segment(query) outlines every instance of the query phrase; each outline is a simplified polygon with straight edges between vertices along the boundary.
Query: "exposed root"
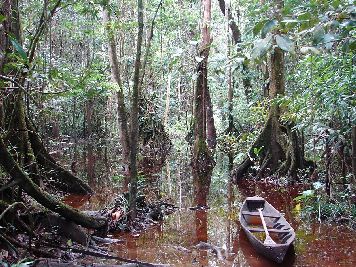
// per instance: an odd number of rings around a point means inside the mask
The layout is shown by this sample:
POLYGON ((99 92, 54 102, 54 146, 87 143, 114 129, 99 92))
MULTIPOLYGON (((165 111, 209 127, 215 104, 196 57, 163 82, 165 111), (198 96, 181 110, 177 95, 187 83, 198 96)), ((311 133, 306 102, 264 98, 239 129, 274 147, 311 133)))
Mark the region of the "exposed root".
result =
POLYGON ((273 175, 282 176, 288 176, 292 182, 297 180, 297 171, 311 166, 312 164, 304 158, 303 142, 300 141, 301 139, 297 130, 292 130, 292 125, 285 126, 280 124, 276 116, 279 110, 275 107, 271 107, 270 115, 264 128, 252 146, 249 152, 249 156, 244 159, 232 172, 232 176, 235 183, 244 176, 249 173, 253 173, 256 177, 261 178, 273 175), (257 168, 252 169, 253 165, 257 168))

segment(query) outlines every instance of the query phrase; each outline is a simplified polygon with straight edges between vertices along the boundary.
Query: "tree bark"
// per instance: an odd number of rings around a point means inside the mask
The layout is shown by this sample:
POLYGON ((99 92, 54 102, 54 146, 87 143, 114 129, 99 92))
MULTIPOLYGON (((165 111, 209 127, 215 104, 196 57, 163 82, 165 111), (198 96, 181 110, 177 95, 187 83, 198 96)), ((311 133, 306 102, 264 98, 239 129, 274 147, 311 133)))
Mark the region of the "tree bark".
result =
MULTIPOLYGON (((208 90, 207 79, 207 71, 208 59, 211 42, 210 32, 211 14, 211 0, 202 0, 204 10, 203 15, 202 30, 201 28, 202 39, 200 47, 199 56, 203 59, 198 63, 197 72, 197 77, 194 101, 194 141, 192 165, 196 172, 200 173, 204 173, 213 167, 214 163, 212 156, 207 144, 207 128, 208 102, 210 98, 208 90)), ((210 106, 209 117, 209 134, 212 139, 212 145, 214 142, 214 128, 212 113, 212 106, 210 106)), ((197 175, 201 177, 201 174, 197 175)))
POLYGON ((141 60, 143 33, 144 22, 143 21, 143 0, 138 0, 138 32, 137 39, 136 54, 134 76, 134 82, 132 94, 131 124, 131 140, 130 145, 131 149, 130 158, 130 188, 129 205, 131 213, 130 215, 133 220, 136 216, 136 209, 137 187, 137 160, 138 138, 138 130, 139 96, 140 98, 139 90, 140 74, 141 64, 141 60))
POLYGON ((171 75, 169 72, 168 76, 166 94, 166 104, 164 116, 164 127, 167 127, 168 125, 168 119, 170 107, 170 99, 171 83, 171 75))
POLYGON ((217 142, 217 135, 215 126, 214 121, 212 100, 211 99, 209 90, 207 87, 206 92, 206 120, 207 128, 206 126, 207 134, 207 139, 208 147, 212 150, 214 150, 216 148, 217 142))
POLYGON ((325 190, 328 196, 332 195, 331 194, 331 174, 330 176, 331 169, 330 171, 331 163, 331 142, 330 137, 327 137, 325 141, 326 142, 325 145, 325 172, 326 170, 325 177, 325 190))
MULTIPOLYGON (((11 24, 10 25, 11 21, 12 20, 6 19, 2 21, 0 29, 0 74, 2 75, 6 74, 4 72, 4 66, 6 63, 7 59, 6 55, 9 51, 9 38, 7 37, 7 33, 10 32, 11 24)), ((12 0, 3 0, 1 5, 0 8, 0 14, 2 14, 7 18, 11 17, 11 13, 12 7, 11 9, 12 0)), ((0 102, 1 100, 3 98, 0 98, 0 102)))
MULTIPOLYGON (((291 125, 281 125, 280 120, 281 110, 278 104, 273 102, 274 99, 285 94, 285 81, 284 52, 279 47, 275 47, 270 55, 268 67, 270 80, 268 89, 268 96, 271 102, 268 119, 261 133, 254 143, 249 152, 249 156, 233 171, 233 175, 235 182, 243 176, 249 169, 253 165, 257 163, 261 166, 256 176, 261 177, 274 174, 288 174, 292 183, 297 179, 297 170, 304 168, 306 164, 300 143, 300 139, 296 130, 293 130, 291 125)), ((277 6, 281 9, 283 1, 277 1, 277 6)), ((277 13, 276 17, 280 17, 277 13)))
POLYGON ((120 129, 120 141, 122 148, 122 158, 125 169, 129 172, 128 167, 130 160, 130 140, 128 126, 128 120, 127 116, 125 103, 124 98, 125 100, 119 66, 117 53, 115 36, 110 24, 111 22, 110 14, 107 8, 107 6, 103 6, 103 20, 106 25, 106 29, 108 36, 108 50, 111 72, 112 80, 118 85, 117 98, 117 104, 118 118, 120 129))
POLYGON ((352 172, 353 174, 351 180, 351 189, 354 194, 356 191, 356 125, 353 125, 352 130, 352 172))
POLYGON ((150 52, 151 46, 151 42, 153 38, 154 26, 157 15, 159 10, 162 6, 163 0, 161 0, 158 5, 157 7, 149 29, 148 38, 145 53, 141 71, 142 73, 140 80, 139 86, 139 90, 140 92, 142 91, 142 87, 144 83, 144 79, 146 70, 146 66, 148 61, 148 59, 150 52))
POLYGON ((235 44, 241 43, 241 32, 232 14, 231 8, 230 7, 226 8, 226 4, 224 0, 218 0, 220 9, 224 16, 226 16, 226 10, 227 12, 228 24, 231 30, 234 44, 237 45, 235 44))

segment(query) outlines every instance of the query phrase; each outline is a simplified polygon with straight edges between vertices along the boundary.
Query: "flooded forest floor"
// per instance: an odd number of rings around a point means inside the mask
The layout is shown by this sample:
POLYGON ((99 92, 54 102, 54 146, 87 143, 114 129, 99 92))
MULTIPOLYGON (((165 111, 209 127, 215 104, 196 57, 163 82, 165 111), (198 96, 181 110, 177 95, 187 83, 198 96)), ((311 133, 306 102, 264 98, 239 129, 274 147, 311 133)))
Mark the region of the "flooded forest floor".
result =
MULTIPOLYGON (((175 205, 178 209, 158 223, 154 223, 145 231, 137 233, 117 232, 108 237, 119 239, 120 242, 104 246, 111 255, 152 263, 168 264, 172 266, 248 266, 252 267, 285 266, 356 266, 356 255, 355 251, 356 235, 350 228, 340 225, 320 223, 302 218, 299 209, 293 199, 306 188, 301 185, 283 187, 262 181, 244 180, 235 185, 230 183, 227 157, 220 153, 215 159, 217 163, 212 174, 210 189, 200 192, 199 196, 207 199, 207 207, 199 209, 195 208, 198 199, 194 195, 193 178, 189 163, 190 152, 173 152, 159 173, 140 177, 140 190, 151 200, 163 199, 175 205), (293 247, 289 250, 283 263, 277 264, 259 255, 253 248, 242 230, 238 220, 240 206, 246 197, 255 195, 263 197, 277 209, 283 213, 296 232, 296 239, 293 247), (207 244, 207 248, 200 245, 207 244)), ((123 189, 120 187, 122 177, 118 171, 120 164, 109 156, 117 154, 103 146, 85 143, 80 146, 68 146, 64 144, 54 149, 53 154, 81 177, 86 177, 96 194, 90 197, 70 195, 64 197, 64 202, 80 210, 100 210, 112 202, 123 189)), ((75 260, 79 264, 119 264, 115 260, 95 258, 88 256, 75 260)))

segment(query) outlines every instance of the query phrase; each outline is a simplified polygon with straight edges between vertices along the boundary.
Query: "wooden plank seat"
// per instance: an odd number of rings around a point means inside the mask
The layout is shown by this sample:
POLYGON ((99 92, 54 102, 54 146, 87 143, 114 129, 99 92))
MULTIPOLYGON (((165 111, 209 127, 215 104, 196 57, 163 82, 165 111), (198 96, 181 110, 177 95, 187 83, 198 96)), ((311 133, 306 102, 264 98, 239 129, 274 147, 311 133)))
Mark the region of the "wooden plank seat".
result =
MULTIPOLYGON (((266 229, 269 231, 267 232, 276 233, 288 233, 291 231, 289 230, 283 230, 271 228, 266 229)), ((251 232, 264 232, 264 229, 262 228, 258 228, 250 227, 247 229, 251 232)))
MULTIPOLYGON (((242 215, 256 216, 260 216, 258 211, 254 212, 246 211, 242 211, 242 215)), ((266 217, 275 218, 279 218, 282 216, 278 214, 266 213, 263 212, 263 216, 266 217)))

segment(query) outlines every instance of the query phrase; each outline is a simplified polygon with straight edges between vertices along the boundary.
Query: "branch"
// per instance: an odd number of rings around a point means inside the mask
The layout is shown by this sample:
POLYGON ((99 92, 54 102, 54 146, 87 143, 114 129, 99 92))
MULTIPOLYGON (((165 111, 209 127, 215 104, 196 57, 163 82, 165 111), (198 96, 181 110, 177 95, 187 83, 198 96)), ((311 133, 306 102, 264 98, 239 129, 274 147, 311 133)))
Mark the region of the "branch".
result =
POLYGON ((25 203, 20 202, 16 202, 10 205, 4 210, 0 216, 0 221, 1 221, 6 213, 13 208, 18 205, 21 205, 25 207, 25 208, 27 207, 23 204, 25 203))
POLYGON ((28 53, 29 64, 33 61, 35 52, 41 35, 42 35, 46 25, 52 18, 61 4, 61 0, 58 0, 50 12, 50 13, 47 19, 45 18, 46 16, 47 4, 47 0, 44 0, 44 5, 39 24, 38 28, 37 28, 33 38, 31 41, 30 46, 28 53))
POLYGON ((91 250, 83 249, 72 247, 66 247, 49 244, 50 243, 45 242, 45 245, 49 247, 56 248, 63 250, 69 250, 75 253, 81 253, 85 255, 87 255, 109 259, 118 260, 123 262, 132 263, 136 264, 140 266, 155 267, 162 266, 166 266, 168 265, 158 264, 154 264, 140 261, 136 260, 128 259, 116 256, 113 256, 109 254, 91 250))
POLYGON ((1 234, 0 235, 0 241, 1 241, 5 244, 13 251, 15 255, 18 255, 18 251, 17 250, 10 241, 1 234))
POLYGON ((151 41, 153 37, 153 32, 155 21, 156 18, 160 7, 162 6, 163 2, 163 0, 161 0, 157 7, 153 18, 151 24, 148 36, 147 47, 145 52, 143 65, 142 68, 142 75, 139 86, 139 91, 141 91, 145 74, 146 66, 148 60, 148 56, 150 51, 151 43, 151 41))
MULTIPOLYGON (((21 84, 17 81, 16 80, 9 77, 8 76, 0 75, 0 79, 14 83, 17 87, 12 88, 15 89, 19 89, 23 91, 27 96, 31 96, 21 84)), ((49 92, 33 91, 36 93, 44 95, 56 95, 66 93, 70 91, 71 90, 61 90, 63 91, 53 92, 49 92)))
POLYGON ((17 87, 26 93, 27 93, 25 88, 17 81, 16 80, 9 77, 8 76, 0 75, 0 79, 14 83, 17 87))
POLYGON ((55 256, 55 255, 49 252, 38 249, 37 248, 29 247, 26 245, 22 243, 11 237, 7 236, 3 237, 5 238, 10 242, 18 247, 22 248, 27 249, 32 252, 36 255, 40 255, 49 258, 54 258, 55 256))
POLYGON ((12 88, 15 89, 19 89, 28 97, 32 100, 34 99, 33 96, 31 96, 27 90, 17 81, 16 80, 9 77, 8 76, 0 75, 0 79, 11 82, 17 86, 18 87, 12 88))

